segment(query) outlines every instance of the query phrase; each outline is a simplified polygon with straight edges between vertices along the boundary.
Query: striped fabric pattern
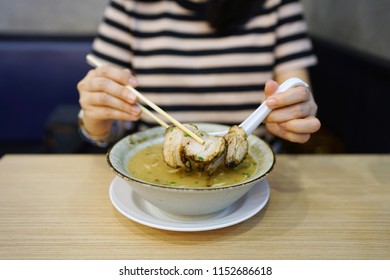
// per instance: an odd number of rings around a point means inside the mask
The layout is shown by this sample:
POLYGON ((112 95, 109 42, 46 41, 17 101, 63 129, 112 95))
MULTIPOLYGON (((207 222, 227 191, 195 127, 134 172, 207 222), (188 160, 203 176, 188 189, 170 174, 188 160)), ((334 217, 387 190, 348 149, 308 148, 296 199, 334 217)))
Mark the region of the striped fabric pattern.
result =
MULTIPOLYGON (((264 99, 264 85, 267 80, 273 78, 274 73, 298 68, 309 67, 316 63, 311 43, 307 36, 307 28, 303 18, 302 7, 298 0, 268 0, 264 7, 260 7, 253 18, 248 21, 242 29, 235 30, 227 34, 217 34, 207 23, 200 12, 204 4, 194 0, 167 0, 163 1, 153 0, 111 0, 105 12, 93 45, 92 54, 105 62, 132 69, 139 82, 138 90, 181 122, 212 122, 230 124, 239 123, 249 115, 264 99)), ((156 124, 143 114, 141 123, 147 126, 156 124)))

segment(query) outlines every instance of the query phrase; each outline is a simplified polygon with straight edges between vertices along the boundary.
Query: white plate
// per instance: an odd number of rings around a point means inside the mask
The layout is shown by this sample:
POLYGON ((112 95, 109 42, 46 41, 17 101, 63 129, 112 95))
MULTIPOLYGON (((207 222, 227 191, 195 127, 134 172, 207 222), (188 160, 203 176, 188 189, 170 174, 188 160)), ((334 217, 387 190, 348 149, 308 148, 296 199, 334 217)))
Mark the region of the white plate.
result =
POLYGON ((134 221, 147 226, 160 229, 174 231, 204 231, 222 228, 237 224, 250 218, 262 209, 268 201, 270 194, 269 186, 266 180, 264 179, 253 187, 250 191, 235 203, 221 211, 214 214, 198 216, 180 216, 169 214, 151 204, 142 198, 131 189, 123 179, 115 177, 110 186, 110 199, 117 210, 125 216, 134 221))

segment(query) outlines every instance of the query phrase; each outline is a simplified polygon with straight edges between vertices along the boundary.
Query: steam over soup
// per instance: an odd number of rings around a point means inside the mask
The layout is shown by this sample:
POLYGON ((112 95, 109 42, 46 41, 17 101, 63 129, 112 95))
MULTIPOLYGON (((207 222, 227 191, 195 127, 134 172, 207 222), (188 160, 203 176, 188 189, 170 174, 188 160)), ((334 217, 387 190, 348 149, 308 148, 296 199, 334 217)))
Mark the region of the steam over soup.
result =
POLYGON ((222 165, 216 170, 214 174, 210 176, 205 172, 194 171, 190 172, 187 171, 183 168, 173 169, 166 164, 163 160, 162 149, 162 144, 157 144, 145 148, 134 154, 130 159, 128 163, 128 170, 131 175, 143 181, 163 185, 177 187, 219 187, 239 183, 247 180, 254 174, 258 167, 256 162, 249 153, 243 162, 235 168, 228 168, 222 165))

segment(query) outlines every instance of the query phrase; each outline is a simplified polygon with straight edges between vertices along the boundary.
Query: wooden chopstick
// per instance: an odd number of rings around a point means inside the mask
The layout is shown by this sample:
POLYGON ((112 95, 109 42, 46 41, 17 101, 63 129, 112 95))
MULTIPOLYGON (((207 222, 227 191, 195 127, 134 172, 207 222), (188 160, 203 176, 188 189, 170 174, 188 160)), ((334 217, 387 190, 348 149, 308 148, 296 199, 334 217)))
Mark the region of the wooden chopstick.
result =
POLYGON ((154 114, 141 104, 139 103, 137 103, 137 107, 138 105, 142 111, 148 115, 158 123, 165 128, 167 128, 170 126, 167 123, 162 120, 157 116, 154 114))
MULTIPOLYGON (((158 113, 166 118, 170 121, 177 127, 186 133, 195 140, 199 143, 203 145, 205 141, 190 130, 159 107, 140 93, 136 89, 129 85, 125 86, 133 93, 142 101, 148 105, 158 113)), ((165 122, 155 115, 150 111, 140 104, 138 104, 143 112, 144 112, 154 119, 157 122, 165 128, 170 127, 165 122)), ((98 67, 104 65, 100 61, 96 59, 92 55, 88 54, 86 57, 87 61, 93 66, 98 67)))
MULTIPOLYGON (((129 85, 125 86, 130 90, 142 101, 148 105, 158 113, 166 118, 170 121, 177 127, 186 133, 195 140, 199 143, 203 145, 204 144, 204 140, 195 134, 190 130, 167 113, 155 104, 140 93, 135 89, 129 85)), ((159 118, 156 115, 155 118, 159 118)))

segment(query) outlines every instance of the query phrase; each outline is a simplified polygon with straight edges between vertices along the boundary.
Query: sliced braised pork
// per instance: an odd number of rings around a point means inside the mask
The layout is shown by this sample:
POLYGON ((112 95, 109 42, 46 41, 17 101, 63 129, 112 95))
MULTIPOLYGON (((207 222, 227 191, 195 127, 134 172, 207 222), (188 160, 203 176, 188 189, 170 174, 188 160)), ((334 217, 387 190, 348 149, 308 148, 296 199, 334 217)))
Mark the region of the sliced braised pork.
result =
POLYGON ((205 142, 203 145, 199 144, 197 141, 190 137, 188 137, 184 148, 185 152, 185 157, 188 162, 185 162, 186 166, 190 165, 192 169, 206 172, 210 175, 214 173, 215 171, 224 161, 226 153, 226 147, 224 138, 219 136, 211 136, 204 132, 201 132, 202 138, 205 142))
POLYGON ((194 170, 206 172, 210 175, 214 173, 217 168, 223 163, 230 168, 238 166, 245 158, 248 152, 248 146, 247 136, 244 130, 238 126, 232 126, 224 137, 218 136, 212 136, 198 129, 195 125, 189 124, 185 124, 185 126, 205 141, 203 145, 199 143, 187 134, 175 126, 171 126, 166 130, 163 145, 163 157, 168 166, 175 168, 185 168, 189 171, 194 170))
POLYGON ((184 167, 190 170, 194 169, 199 171, 206 172, 210 175, 217 169, 219 165, 223 163, 226 153, 226 147, 224 138, 219 136, 213 136, 209 135, 205 132, 201 131, 194 125, 190 125, 186 124, 186 127, 202 138, 206 142, 202 145, 178 128, 173 126, 170 127, 166 130, 163 145, 163 154, 164 160, 170 167, 175 168, 184 167))
POLYGON ((227 151, 224 163, 228 167, 232 168, 238 166, 245 158, 248 152, 248 142, 246 133, 240 126, 235 125, 230 128, 228 132, 224 137, 226 141, 227 147, 227 151))
MULTIPOLYGON (((163 146, 163 156, 164 160, 169 167, 176 168, 185 167, 184 148, 187 142, 186 135, 183 131, 174 126, 170 126, 170 127, 166 129, 164 137, 163 146)), ((198 130, 196 126, 191 124, 185 124, 186 127, 192 131, 198 130)))

